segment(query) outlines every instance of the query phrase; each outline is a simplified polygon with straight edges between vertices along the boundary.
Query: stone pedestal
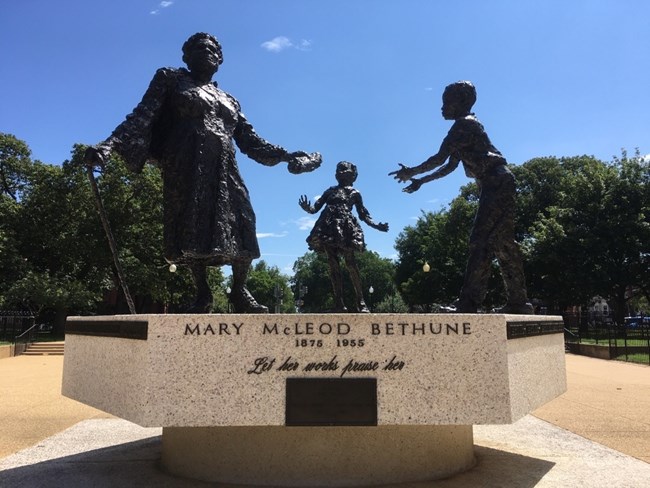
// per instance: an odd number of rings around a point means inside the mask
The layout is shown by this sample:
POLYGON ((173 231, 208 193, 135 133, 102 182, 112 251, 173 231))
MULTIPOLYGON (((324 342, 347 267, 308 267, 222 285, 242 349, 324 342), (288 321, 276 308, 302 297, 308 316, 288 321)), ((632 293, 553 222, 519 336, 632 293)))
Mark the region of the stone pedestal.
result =
POLYGON ((145 427, 163 426, 163 466, 174 474, 223 483, 284 486, 359 486, 436 479, 468 469, 473 464, 472 425, 512 423, 565 391, 563 325, 560 317, 456 314, 153 315, 68 318, 62 394, 145 427))
POLYGON ((253 427, 163 428, 162 464, 168 471, 178 475, 210 481, 257 486, 325 486, 340 487, 367 486, 420 481, 442 478, 467 470, 474 465, 472 426, 380 426, 376 427, 253 427))

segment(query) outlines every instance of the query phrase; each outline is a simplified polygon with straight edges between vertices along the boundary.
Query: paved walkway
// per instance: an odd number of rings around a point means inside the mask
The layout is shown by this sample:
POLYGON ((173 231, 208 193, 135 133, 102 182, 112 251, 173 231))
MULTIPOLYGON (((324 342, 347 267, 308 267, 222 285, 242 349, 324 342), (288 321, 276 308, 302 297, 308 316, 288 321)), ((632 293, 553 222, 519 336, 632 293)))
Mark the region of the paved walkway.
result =
POLYGON ((568 354, 566 358, 568 391, 556 399, 535 411, 533 415, 550 423, 621 452, 650 463, 650 366, 624 362, 604 360, 568 354))
POLYGON ((0 360, 0 458, 38 443, 38 442, 64 430, 83 420, 95 418, 114 418, 110 415, 62 396, 61 387, 64 356, 19 356, 0 360))
MULTIPOLYGON (((568 392, 511 426, 475 426, 475 438, 478 467, 448 480, 411 485, 432 488, 476 486, 487 487, 641 487, 650 486, 650 427, 650 367, 646 366, 567 355, 568 392)), ((24 357, 0 359, 0 485, 13 486, 47 486, 54 477, 66 486, 211 486, 200 482, 181 480, 166 475, 155 468, 160 446, 160 429, 144 429, 61 396, 60 392, 63 358, 54 356, 24 357)))

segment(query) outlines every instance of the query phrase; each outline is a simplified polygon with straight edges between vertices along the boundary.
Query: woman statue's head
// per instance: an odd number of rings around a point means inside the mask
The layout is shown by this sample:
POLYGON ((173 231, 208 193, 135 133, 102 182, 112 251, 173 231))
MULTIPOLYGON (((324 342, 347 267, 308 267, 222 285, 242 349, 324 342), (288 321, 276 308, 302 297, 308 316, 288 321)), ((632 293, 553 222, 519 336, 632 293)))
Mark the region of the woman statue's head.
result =
POLYGON ((183 60, 193 74, 197 74, 203 77, 207 77, 211 78, 217 70, 219 65, 223 63, 223 56, 221 46, 215 37, 206 33, 196 33, 187 39, 182 48, 183 54, 183 60))

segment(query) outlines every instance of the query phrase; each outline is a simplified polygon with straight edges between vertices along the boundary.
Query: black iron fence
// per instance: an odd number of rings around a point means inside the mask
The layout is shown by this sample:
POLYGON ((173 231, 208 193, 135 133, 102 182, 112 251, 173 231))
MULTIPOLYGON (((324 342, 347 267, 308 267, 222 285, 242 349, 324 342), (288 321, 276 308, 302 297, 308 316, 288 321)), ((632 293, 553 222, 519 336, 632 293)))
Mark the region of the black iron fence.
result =
POLYGON ((18 335, 19 336, 35 325, 35 317, 31 312, 21 311, 0 311, 0 342, 8 342, 13 343, 18 335))
POLYGON ((607 315, 581 314, 564 314, 565 332, 565 343, 567 351, 579 354, 606 359, 614 359, 645 364, 650 364, 650 318, 634 317, 626 319, 624 324, 617 324, 607 315))

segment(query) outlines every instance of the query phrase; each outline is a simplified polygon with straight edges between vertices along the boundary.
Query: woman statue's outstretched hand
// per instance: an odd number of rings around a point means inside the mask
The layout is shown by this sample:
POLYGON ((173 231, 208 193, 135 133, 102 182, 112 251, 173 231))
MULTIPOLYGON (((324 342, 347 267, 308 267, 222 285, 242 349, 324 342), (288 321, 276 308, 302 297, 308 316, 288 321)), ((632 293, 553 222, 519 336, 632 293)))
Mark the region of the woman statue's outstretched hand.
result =
POLYGON ((318 168, 322 162, 322 157, 320 153, 316 152, 310 154, 303 151, 297 151, 288 154, 288 169, 290 173, 295 174, 310 172, 318 168))
POLYGON ((388 223, 377 223, 374 227, 375 229, 383 232, 387 232, 389 230, 389 226, 388 223))

